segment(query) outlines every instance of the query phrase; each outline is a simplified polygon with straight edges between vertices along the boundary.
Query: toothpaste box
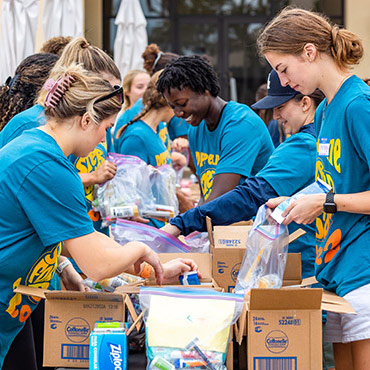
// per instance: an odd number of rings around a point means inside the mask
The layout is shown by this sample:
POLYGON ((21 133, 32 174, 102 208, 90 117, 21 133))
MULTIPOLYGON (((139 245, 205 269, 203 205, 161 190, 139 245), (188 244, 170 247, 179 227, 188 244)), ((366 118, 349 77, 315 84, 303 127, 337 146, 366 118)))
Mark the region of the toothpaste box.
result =
POLYGON ((95 327, 90 336, 89 370, 122 370, 127 369, 127 356, 128 352, 127 347, 127 325, 122 323, 109 323, 96 323, 95 327))

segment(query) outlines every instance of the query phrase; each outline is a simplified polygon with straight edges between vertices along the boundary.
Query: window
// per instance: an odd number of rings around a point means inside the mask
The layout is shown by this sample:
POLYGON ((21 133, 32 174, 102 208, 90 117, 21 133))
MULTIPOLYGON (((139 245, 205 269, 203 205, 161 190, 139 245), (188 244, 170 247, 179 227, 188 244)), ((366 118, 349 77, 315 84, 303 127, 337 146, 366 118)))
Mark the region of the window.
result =
MULTIPOLYGON (((145 15, 147 20, 148 42, 158 44, 161 50, 181 54, 206 54, 219 75, 221 86, 221 96, 226 99, 234 98, 240 102, 251 105, 255 99, 255 92, 260 84, 265 82, 270 69, 267 63, 258 57, 255 42, 259 29, 281 9, 288 5, 296 5, 300 7, 325 13, 336 23, 343 25, 344 15, 344 0, 212 0, 140 0, 145 15)), ((103 17, 103 31, 104 49, 113 55, 113 46, 116 29, 114 22, 121 0, 104 0, 103 17)))

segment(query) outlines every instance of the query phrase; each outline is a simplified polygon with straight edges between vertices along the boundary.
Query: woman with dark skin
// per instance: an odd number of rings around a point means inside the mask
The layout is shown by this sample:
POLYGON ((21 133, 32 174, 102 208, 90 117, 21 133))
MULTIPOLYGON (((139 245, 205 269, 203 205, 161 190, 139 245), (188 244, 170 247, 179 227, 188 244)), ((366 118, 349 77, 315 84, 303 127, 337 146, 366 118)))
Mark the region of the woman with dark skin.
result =
POLYGON ((272 142, 264 123, 250 108, 245 105, 230 101, 226 102, 219 96, 220 88, 217 76, 213 69, 205 60, 198 56, 185 56, 177 59, 168 64, 159 78, 157 89, 162 93, 177 117, 182 118, 189 124, 188 134, 190 150, 193 157, 197 176, 199 177, 202 197, 200 203, 208 202, 233 189, 248 177, 253 175, 264 166, 273 150, 272 142))

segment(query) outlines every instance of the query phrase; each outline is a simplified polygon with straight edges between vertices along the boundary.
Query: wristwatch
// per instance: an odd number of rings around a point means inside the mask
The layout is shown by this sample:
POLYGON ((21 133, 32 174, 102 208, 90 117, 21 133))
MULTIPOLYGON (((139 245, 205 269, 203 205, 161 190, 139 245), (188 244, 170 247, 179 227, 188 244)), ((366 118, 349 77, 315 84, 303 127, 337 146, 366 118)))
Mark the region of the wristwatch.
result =
POLYGON ((324 212, 327 213, 333 214, 337 212, 337 206, 335 202, 334 201, 334 197, 335 193, 334 192, 331 192, 327 193, 325 202, 323 208, 324 212))

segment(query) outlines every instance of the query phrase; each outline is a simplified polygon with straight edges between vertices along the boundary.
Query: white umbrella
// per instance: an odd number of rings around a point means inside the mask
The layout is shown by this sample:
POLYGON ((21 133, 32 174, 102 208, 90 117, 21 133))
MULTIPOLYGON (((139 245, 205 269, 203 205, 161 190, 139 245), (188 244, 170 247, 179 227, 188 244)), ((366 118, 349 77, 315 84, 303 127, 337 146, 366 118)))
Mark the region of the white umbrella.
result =
POLYGON ((44 0, 43 19, 43 23, 44 39, 47 40, 53 37, 60 36, 70 36, 74 37, 83 35, 83 17, 82 0, 44 0))
POLYGON ((39 0, 3 0, 2 14, 1 18, 0 61, 0 84, 4 83, 6 78, 10 75, 13 75, 18 64, 26 57, 34 53, 39 9, 39 0))
POLYGON ((146 28, 147 23, 142 10, 139 0, 122 0, 120 6, 115 22, 118 27, 114 45, 114 59, 123 77, 129 70, 136 69, 142 69, 143 63, 141 56, 146 47, 148 42, 146 28))

